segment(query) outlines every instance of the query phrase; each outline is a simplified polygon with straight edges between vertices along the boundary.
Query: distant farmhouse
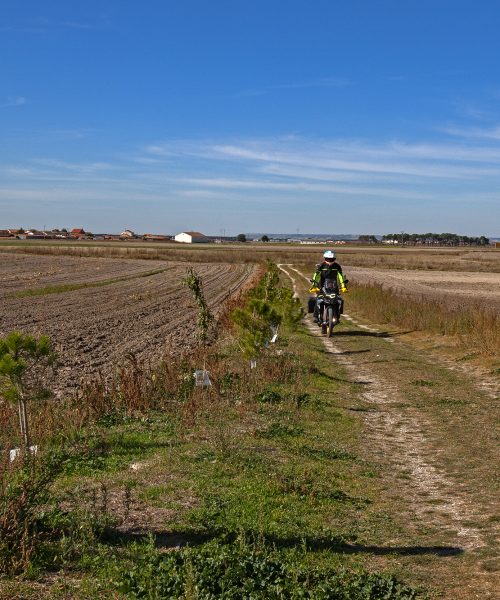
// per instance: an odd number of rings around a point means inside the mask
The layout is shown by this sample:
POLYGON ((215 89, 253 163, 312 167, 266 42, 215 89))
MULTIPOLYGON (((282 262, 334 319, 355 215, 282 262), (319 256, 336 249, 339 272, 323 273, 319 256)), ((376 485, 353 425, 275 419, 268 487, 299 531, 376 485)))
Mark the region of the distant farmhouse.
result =
POLYGON ((31 230, 26 230, 24 234, 26 240, 41 239, 50 239, 52 236, 43 231, 33 229, 31 230))
POLYGON ((70 233, 70 237, 73 238, 82 239, 86 237, 87 235, 83 228, 73 228, 70 233))
POLYGON ((156 234, 147 233, 142 236, 142 237, 144 241, 154 241, 163 242, 170 241, 171 238, 169 236, 156 234))
POLYGON ((184 232, 177 234, 174 238, 176 242, 185 243, 206 243, 211 242, 209 238, 203 234, 199 232, 187 231, 189 232, 184 232))
POLYGON ((135 233, 131 230, 127 230, 129 229, 122 231, 120 234, 120 238, 127 239, 134 239, 137 237, 135 233))

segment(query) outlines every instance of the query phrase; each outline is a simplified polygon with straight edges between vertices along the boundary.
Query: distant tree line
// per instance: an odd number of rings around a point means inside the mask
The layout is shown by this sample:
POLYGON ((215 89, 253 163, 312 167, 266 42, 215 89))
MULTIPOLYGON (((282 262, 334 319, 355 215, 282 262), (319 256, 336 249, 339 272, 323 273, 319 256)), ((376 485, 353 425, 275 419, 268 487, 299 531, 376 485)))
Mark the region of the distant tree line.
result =
POLYGON ((364 243, 379 243, 379 242, 378 238, 374 235, 361 235, 358 237, 358 241, 364 243))
MULTIPOLYGON (((382 241, 387 241, 400 244, 411 245, 433 245, 456 246, 487 246, 491 242, 486 236, 474 237, 449 233, 435 233, 411 234, 402 232, 398 233, 386 234, 382 236, 382 241)), ((365 236, 373 238, 375 236, 365 236)))

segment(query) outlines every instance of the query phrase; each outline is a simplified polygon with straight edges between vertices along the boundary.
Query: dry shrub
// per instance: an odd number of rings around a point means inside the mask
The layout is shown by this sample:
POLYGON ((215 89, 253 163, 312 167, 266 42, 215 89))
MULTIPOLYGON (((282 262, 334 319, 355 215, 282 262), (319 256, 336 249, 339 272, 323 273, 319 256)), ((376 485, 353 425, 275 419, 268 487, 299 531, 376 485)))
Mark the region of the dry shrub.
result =
POLYGON ((0 399, 0 450, 4 452, 15 446, 19 446, 19 417, 15 406, 0 399))
POLYGON ((411 330, 432 332, 456 337, 460 344, 481 354, 491 356, 498 354, 500 350, 500 317, 484 303, 462 302, 450 305, 449 301, 432 300, 399 294, 392 290, 383 288, 380 284, 354 285, 349 298, 349 303, 365 317, 380 323, 385 323, 411 330))
POLYGON ((99 376, 84 384, 79 395, 79 406, 87 421, 94 421, 106 416, 119 413, 130 417, 143 415, 152 410, 167 410, 182 396, 187 366, 185 358, 173 358, 164 360, 158 366, 154 367, 130 357, 126 363, 117 369, 115 375, 111 381, 106 380, 103 376, 99 376))
POLYGON ((278 352, 274 351, 266 354, 258 365, 259 375, 264 380, 274 382, 278 384, 286 384, 297 383, 300 372, 299 358, 291 352, 283 351, 278 352))
MULTIPOLYGON (((28 409, 29 413, 30 430, 31 440, 33 444, 45 447, 51 440, 57 439, 61 440, 83 426, 85 422, 85 413, 81 411, 80 407, 77 402, 70 400, 45 400, 31 403, 28 409)), ((20 447, 22 442, 19 430, 19 420, 17 407, 0 401, 0 451, 5 455, 9 449, 20 447)))
POLYGON ((41 543, 37 530, 37 523, 41 508, 46 500, 49 487, 60 469, 60 460, 54 456, 48 456, 43 460, 36 457, 28 456, 23 458, 19 458, 11 465, 5 457, 0 466, 0 573, 11 575, 24 571, 31 562, 41 543))

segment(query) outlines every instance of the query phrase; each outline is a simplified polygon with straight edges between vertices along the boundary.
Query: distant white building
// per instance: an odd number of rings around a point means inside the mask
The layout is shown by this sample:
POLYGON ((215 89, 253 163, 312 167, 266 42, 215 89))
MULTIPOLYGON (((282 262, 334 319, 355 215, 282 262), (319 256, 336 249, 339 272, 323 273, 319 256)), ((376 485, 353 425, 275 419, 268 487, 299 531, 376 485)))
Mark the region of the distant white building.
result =
POLYGON ((120 237, 125 238, 132 239, 137 237, 135 233, 131 230, 127 230, 129 229, 125 230, 120 233, 120 237))
POLYGON ((209 238, 203 234, 199 232, 187 231, 189 232, 182 232, 178 234, 174 238, 176 242, 187 243, 206 243, 211 242, 209 238))

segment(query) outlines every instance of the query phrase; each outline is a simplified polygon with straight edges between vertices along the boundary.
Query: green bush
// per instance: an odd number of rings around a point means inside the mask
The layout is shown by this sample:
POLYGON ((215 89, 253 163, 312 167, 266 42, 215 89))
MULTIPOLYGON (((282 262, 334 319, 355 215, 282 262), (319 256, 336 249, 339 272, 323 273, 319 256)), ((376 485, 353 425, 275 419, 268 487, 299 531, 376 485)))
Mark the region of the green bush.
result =
POLYGON ((237 329, 240 347, 245 356, 249 358, 255 358, 267 346, 281 324, 293 326, 299 322, 303 315, 303 310, 298 299, 294 297, 293 291, 289 288, 280 286, 279 276, 279 269, 274 263, 268 262, 267 271, 258 284, 250 293, 244 308, 236 308, 230 316, 237 329))
POLYGON ((304 433, 304 428, 300 426, 283 424, 279 422, 273 422, 267 427, 256 432, 259 437, 270 439, 275 438, 281 438, 298 436, 304 433))
POLYGON ((249 300, 245 308, 236 308, 231 315, 232 319, 238 330, 240 347, 245 356, 252 358, 256 357, 268 343, 272 336, 272 328, 277 326, 281 323, 281 318, 270 303, 264 300, 254 298, 249 300))
POLYGON ((52 394, 45 386, 45 380, 48 370, 55 366, 56 356, 52 349, 49 338, 45 336, 35 337, 15 331, 0 339, 0 397, 13 404, 17 404, 20 421, 20 430, 24 450, 27 451, 30 445, 30 440, 27 405, 29 401, 49 398, 52 394))
POLYGON ((234 541, 215 540, 196 548, 188 548, 169 553, 162 553, 155 549, 152 538, 147 544, 132 546, 127 567, 120 563, 115 563, 107 574, 116 590, 131 599, 194 598, 201 600, 230 599, 267 600, 309 599, 322 600, 411 600, 418 597, 416 592, 400 583, 390 576, 374 575, 363 572, 355 572, 330 567, 316 568, 308 566, 304 549, 283 551, 262 540, 250 540, 241 536, 234 541))
POLYGON ((271 388, 265 388, 262 392, 256 395, 256 400, 261 403, 268 404, 278 404, 283 401, 283 397, 278 391, 271 388))

